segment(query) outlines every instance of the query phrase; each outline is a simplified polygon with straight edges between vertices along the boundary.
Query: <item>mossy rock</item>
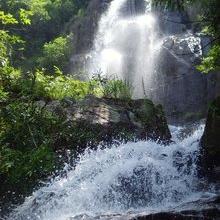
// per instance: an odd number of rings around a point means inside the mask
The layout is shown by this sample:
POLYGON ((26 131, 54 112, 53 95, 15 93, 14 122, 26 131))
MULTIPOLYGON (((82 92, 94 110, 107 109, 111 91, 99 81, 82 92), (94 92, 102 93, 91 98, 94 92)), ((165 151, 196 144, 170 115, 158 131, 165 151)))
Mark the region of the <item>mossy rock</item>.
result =
POLYGON ((212 179, 216 179, 220 180, 220 178, 219 174, 215 173, 215 170, 218 170, 220 166, 220 97, 218 97, 210 106, 207 119, 205 130, 202 139, 201 138, 202 154, 201 165, 206 175, 212 179))

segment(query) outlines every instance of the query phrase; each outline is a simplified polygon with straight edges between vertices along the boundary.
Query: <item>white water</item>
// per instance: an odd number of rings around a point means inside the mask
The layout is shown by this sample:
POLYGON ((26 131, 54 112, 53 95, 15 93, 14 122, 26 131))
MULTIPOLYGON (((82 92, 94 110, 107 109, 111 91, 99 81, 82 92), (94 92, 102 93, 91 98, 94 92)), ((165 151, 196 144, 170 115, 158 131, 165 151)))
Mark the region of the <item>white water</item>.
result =
MULTIPOLYGON (((112 0, 108 9, 102 16, 98 24, 98 29, 95 36, 92 50, 89 55, 90 59, 87 68, 90 74, 100 73, 110 78, 115 77, 125 80, 131 84, 133 88, 133 98, 142 98, 145 96, 151 97, 152 91, 157 90, 160 83, 155 73, 156 73, 159 60, 164 58, 159 55, 165 42, 172 39, 175 44, 175 51, 169 50, 177 60, 186 64, 187 66, 192 67, 194 58, 201 57, 202 53, 201 38, 187 30, 181 34, 172 35, 166 34, 161 30, 156 18, 151 9, 151 0, 137 0, 145 4, 145 11, 143 14, 136 10, 135 5, 135 0, 112 0)), ((179 25, 174 23, 173 25, 179 25)))
POLYGON ((66 177, 58 178, 48 185, 38 190, 30 197, 26 199, 25 203, 16 209, 14 214, 11 215, 10 220, 38 220, 66 220, 70 217, 85 213, 91 216, 95 216, 108 213, 126 213, 132 210, 136 212, 146 211, 147 212, 163 210, 179 205, 184 201, 196 199, 199 194, 196 189, 198 180, 196 176, 197 172, 196 162, 199 149, 198 142, 201 137, 204 127, 200 126, 191 136, 181 141, 177 137, 179 132, 178 128, 172 127, 175 143, 168 146, 163 146, 150 141, 124 144, 117 147, 113 146, 109 148, 90 151, 86 151, 80 158, 74 169, 68 172, 66 177))
POLYGON ((146 6, 145 13, 141 14, 136 14, 135 9, 130 8, 127 17, 122 11, 127 4, 134 4, 134 0, 113 0, 110 4, 109 8, 105 14, 101 18, 99 22, 97 33, 95 37, 94 46, 90 55, 91 57, 91 61, 89 67, 89 72, 95 73, 100 72, 108 77, 117 76, 117 77, 131 82, 134 89, 134 97, 143 97, 144 93, 144 88, 146 89, 150 87, 154 70, 154 66, 156 61, 156 54, 161 44, 156 35, 156 20, 151 11, 151 4, 150 0, 139 0, 144 2, 146 6))

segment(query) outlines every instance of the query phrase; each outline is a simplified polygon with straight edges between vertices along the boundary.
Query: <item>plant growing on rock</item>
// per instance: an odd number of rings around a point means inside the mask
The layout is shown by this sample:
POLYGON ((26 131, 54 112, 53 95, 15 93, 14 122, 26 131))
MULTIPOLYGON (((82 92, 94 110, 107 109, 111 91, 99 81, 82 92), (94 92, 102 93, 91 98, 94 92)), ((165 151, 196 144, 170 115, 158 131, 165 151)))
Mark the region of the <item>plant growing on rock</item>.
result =
POLYGON ((131 84, 128 81, 120 79, 114 76, 112 77, 104 77, 100 74, 97 74, 97 76, 93 77, 94 80, 99 83, 102 91, 102 96, 106 98, 108 98, 123 99, 128 100, 132 98, 133 88, 131 84))

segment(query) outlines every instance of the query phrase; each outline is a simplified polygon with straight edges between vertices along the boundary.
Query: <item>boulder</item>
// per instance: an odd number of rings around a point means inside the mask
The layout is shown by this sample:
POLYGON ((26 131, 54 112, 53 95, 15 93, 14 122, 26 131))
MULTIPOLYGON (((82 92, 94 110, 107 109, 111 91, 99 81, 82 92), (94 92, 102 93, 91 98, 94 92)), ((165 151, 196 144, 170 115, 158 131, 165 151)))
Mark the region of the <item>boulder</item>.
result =
POLYGON ((46 108, 59 116, 64 118, 64 123, 66 123, 66 127, 70 127, 72 130, 72 137, 67 141, 57 143, 55 147, 58 148, 63 147, 67 148, 78 147, 82 150, 89 145, 92 146, 96 146, 100 144, 111 144, 116 141, 142 140, 147 139, 158 141, 165 144, 170 142, 171 136, 162 107, 160 105, 155 106, 152 101, 146 99, 136 100, 125 100, 115 99, 97 98, 93 96, 88 96, 83 100, 75 102, 74 100, 52 101, 47 104, 46 108))
POLYGON ((207 119, 205 130, 201 140, 202 154, 201 162, 201 166, 204 172, 204 174, 208 176, 211 180, 215 181, 219 181, 220 179, 220 97, 218 97, 218 98, 214 100, 210 106, 207 119))

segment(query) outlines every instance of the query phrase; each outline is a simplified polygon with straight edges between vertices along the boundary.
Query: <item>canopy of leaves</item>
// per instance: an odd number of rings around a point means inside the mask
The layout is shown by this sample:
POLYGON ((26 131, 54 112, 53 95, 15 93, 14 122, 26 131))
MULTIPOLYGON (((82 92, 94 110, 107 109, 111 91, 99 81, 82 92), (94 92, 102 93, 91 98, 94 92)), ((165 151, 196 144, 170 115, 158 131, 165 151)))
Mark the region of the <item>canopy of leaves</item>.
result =
MULTIPOLYGON (((78 16, 82 16, 84 11, 88 4, 89 0, 21 0, 15 1, 9 0, 0 1, 0 29, 5 31, 12 36, 17 36, 25 42, 25 45, 18 49, 13 51, 11 55, 11 61, 17 66, 22 67, 22 69, 28 70, 39 66, 38 58, 45 56, 46 46, 49 42, 60 43, 62 44, 61 38, 66 38, 70 33, 65 33, 65 26, 69 24, 70 20, 74 20, 78 16), (55 39, 59 39, 59 42, 55 39)), ((58 61, 60 65, 59 68, 63 70, 62 66, 66 66, 66 58, 58 61)), ((48 65, 53 68, 54 62, 53 58, 51 65, 48 60, 48 65)), ((65 55, 66 57, 69 51, 65 51, 65 55)), ((69 46, 67 50, 70 50, 69 46)))

